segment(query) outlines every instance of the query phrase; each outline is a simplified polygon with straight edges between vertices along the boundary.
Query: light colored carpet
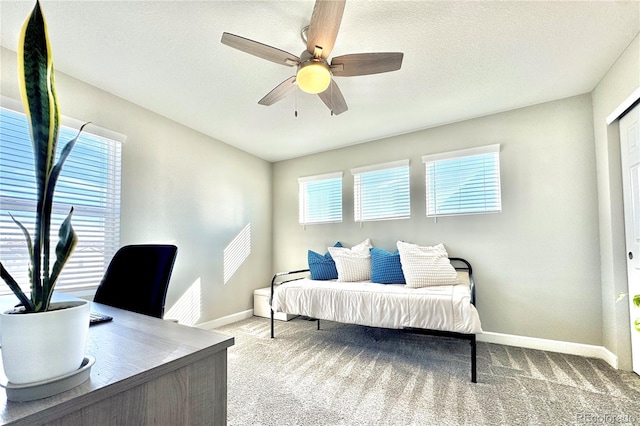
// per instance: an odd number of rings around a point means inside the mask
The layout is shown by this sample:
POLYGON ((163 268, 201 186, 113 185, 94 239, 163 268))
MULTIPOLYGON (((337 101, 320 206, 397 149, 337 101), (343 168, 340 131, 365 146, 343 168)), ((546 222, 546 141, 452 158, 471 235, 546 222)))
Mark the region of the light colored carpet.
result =
POLYGON ((270 339, 269 319, 254 317, 214 330, 235 337, 235 345, 228 351, 228 425, 551 425, 574 424, 640 424, 640 377, 633 373, 615 370, 602 360, 478 342, 478 384, 470 383, 470 347, 467 341, 322 321, 318 332, 315 323, 298 318, 288 322, 276 321, 276 339, 270 339))

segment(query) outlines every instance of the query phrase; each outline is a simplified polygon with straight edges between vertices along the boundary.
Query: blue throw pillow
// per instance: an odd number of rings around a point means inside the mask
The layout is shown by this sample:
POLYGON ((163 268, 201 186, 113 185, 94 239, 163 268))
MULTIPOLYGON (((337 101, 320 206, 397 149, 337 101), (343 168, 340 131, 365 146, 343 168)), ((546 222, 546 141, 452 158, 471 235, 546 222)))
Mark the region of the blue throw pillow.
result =
POLYGON ((375 283, 388 284, 405 284, 406 282, 402 269, 398 249, 393 253, 387 251, 379 248, 370 248, 371 262, 372 266, 371 277, 371 281, 375 283))
MULTIPOLYGON (((337 279, 338 275, 335 263, 329 252, 324 255, 308 250, 308 264, 312 280, 326 280, 337 279)), ((342 243, 338 242, 333 247, 342 247, 342 243)))

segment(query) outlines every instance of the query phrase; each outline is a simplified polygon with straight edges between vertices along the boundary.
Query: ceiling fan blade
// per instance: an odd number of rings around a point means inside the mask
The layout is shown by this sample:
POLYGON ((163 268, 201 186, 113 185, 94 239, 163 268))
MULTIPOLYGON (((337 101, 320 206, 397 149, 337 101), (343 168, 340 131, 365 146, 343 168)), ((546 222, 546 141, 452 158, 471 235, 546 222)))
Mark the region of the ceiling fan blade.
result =
POLYGON ((249 54, 280 64, 288 66, 295 66, 300 62, 300 58, 295 55, 268 45, 239 36, 224 32, 220 41, 224 44, 249 54))
POLYGON ((397 52, 380 52, 378 53, 372 53, 350 54, 336 57, 331 60, 331 71, 334 76, 356 76, 388 72, 398 70, 402 67, 403 53, 397 52))
POLYGON ((333 49, 343 15, 346 0, 317 0, 314 6, 307 34, 307 51, 313 55, 316 47, 322 48, 321 57, 327 58, 333 49))
POLYGON ((332 111, 333 115, 338 115, 348 110, 348 107, 344 98, 337 84, 332 79, 330 86, 325 91, 318 94, 318 95, 328 108, 332 111))
POLYGON ((297 86, 295 83, 296 76, 292 76, 281 83, 272 90, 257 103, 262 105, 269 106, 279 101, 284 98, 290 93, 295 90, 297 86))

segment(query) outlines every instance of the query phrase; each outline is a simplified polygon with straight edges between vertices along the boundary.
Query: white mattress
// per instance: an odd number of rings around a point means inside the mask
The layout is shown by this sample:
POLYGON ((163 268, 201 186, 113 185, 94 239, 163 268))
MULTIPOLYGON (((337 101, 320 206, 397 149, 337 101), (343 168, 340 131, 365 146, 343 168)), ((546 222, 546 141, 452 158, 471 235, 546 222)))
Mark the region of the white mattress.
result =
POLYGON ((398 329, 406 327, 448 331, 470 334, 483 333, 477 309, 470 302, 470 287, 466 273, 458 272, 462 284, 434 287, 410 288, 400 284, 379 284, 368 282, 355 282, 319 281, 306 278, 281 284, 275 290, 272 305, 273 312, 284 312, 289 314, 309 316, 318 319, 369 326, 398 329))

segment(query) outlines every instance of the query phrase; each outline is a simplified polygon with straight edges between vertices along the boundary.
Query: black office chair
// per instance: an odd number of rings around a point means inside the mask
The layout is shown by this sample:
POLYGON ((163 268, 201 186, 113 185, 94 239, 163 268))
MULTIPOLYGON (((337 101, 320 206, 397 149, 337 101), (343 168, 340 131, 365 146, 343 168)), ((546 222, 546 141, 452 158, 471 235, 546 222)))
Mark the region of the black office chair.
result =
POLYGON ((130 245, 120 248, 113 257, 98 288, 94 297, 94 301, 100 303, 159 318, 163 317, 166 294, 178 248, 174 245, 150 245, 130 245))

